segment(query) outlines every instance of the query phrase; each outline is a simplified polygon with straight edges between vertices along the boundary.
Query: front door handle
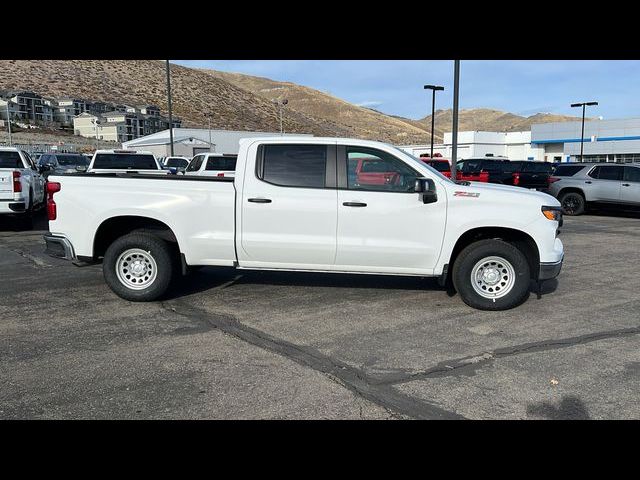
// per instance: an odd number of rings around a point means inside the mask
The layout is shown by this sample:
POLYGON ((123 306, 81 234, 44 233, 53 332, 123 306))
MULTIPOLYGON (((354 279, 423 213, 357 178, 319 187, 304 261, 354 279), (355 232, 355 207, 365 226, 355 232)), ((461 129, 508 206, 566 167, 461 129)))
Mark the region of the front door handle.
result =
POLYGON ((627 187, 631 185, 627 183, 623 183, 622 186, 623 186, 627 187))
POLYGON ((248 201, 254 203, 271 203, 272 201, 271 199, 261 198, 249 198, 248 201))
POLYGON ((586 184, 590 184, 593 182, 589 181, 585 181, 586 184))
POLYGON ((366 203, 358 202, 343 202, 343 206, 352 207, 366 207, 367 205, 366 203))

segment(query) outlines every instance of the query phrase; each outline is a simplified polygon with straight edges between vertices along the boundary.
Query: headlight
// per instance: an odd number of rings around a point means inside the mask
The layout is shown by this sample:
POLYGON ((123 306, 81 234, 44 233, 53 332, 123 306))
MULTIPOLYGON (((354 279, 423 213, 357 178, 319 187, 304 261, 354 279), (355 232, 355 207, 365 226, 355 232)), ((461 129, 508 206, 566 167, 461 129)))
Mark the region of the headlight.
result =
POLYGON ((562 221, 562 212, 561 207, 549 206, 542 206, 541 209, 542 213, 547 219, 560 222, 562 221))

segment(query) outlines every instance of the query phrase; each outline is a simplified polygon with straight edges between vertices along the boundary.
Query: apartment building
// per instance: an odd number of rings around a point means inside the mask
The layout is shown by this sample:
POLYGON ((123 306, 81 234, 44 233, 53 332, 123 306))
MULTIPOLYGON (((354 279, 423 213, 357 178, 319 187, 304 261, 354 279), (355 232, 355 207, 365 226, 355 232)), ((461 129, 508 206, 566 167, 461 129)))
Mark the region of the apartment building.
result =
POLYGON ((31 91, 5 91, 0 93, 0 118, 7 119, 7 104, 12 121, 21 121, 27 123, 33 123, 46 125, 53 123, 53 107, 47 103, 45 98, 31 91))
MULTIPOLYGON (((154 110, 147 107, 140 108, 121 105, 125 109, 115 110, 97 115, 88 112, 84 112, 73 119, 74 133, 81 136, 122 143, 169 128, 169 120, 159 115, 159 109, 154 110), (154 115, 140 113, 143 111, 154 111, 154 115)), ((173 128, 180 128, 181 120, 173 117, 173 128)))

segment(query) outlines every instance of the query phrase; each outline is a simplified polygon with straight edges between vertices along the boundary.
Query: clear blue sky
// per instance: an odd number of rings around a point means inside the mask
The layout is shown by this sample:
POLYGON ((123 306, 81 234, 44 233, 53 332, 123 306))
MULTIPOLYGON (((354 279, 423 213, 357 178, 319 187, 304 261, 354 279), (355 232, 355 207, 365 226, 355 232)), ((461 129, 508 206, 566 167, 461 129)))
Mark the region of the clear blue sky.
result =
MULTIPOLYGON (((570 103, 595 100, 601 104, 596 107, 588 107, 587 116, 609 118, 640 117, 640 61, 477 61, 461 61, 460 108, 492 108, 527 116, 539 112, 579 115, 579 109, 569 108, 570 103)), ((288 81, 318 89, 353 103, 371 107, 386 113, 417 119, 430 113, 431 102, 423 88, 423 84, 437 84, 445 86, 445 92, 438 92, 436 108, 452 108, 453 61, 434 61, 304 60, 300 61, 256 60, 197 60, 177 61, 173 63, 194 67, 203 67, 267 77, 275 80, 288 81)))

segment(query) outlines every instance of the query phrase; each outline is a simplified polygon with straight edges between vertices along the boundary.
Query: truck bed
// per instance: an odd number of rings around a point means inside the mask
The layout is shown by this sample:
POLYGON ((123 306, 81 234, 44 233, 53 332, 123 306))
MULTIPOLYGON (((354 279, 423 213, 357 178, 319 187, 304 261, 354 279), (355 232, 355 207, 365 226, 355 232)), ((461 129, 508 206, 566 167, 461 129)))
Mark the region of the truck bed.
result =
POLYGON ((94 248, 93 240, 98 230, 107 219, 112 222, 114 218, 137 217, 150 218, 169 226, 185 254, 187 264, 233 266, 235 259, 234 237, 235 231, 235 188, 232 178, 119 173, 87 173, 51 176, 48 181, 60 183, 62 189, 54 195, 58 213, 56 219, 49 222, 51 234, 64 233, 74 246, 75 254, 80 257, 92 257, 94 248))

